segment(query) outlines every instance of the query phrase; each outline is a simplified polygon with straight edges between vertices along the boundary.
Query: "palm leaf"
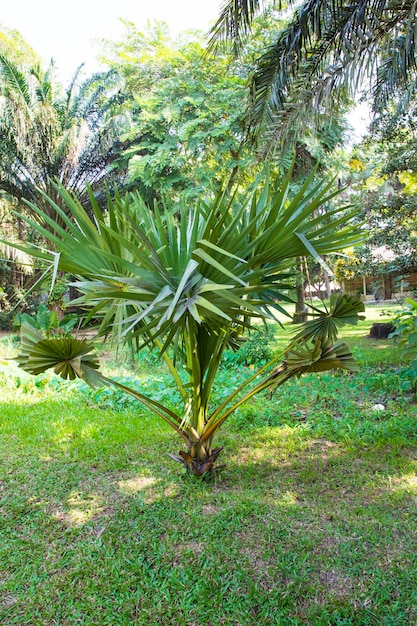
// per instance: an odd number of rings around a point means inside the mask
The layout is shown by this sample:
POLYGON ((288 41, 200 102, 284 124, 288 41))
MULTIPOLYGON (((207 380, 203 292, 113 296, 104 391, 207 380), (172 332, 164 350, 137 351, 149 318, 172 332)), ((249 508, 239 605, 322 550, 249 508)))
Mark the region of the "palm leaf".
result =
POLYGON ((12 95, 17 98, 20 106, 24 106, 27 114, 31 103, 30 88, 27 78, 9 58, 3 54, 0 54, 0 71, 3 84, 3 89, 5 89, 7 95, 12 95))
MULTIPOLYGON (((254 134, 261 143, 264 155, 271 153, 281 144, 290 141, 294 136, 294 131, 311 123, 323 108, 329 112, 348 96, 354 96, 363 86, 365 78, 370 81, 375 111, 385 106, 394 93, 404 93, 414 83, 417 70, 416 53, 417 20, 414 1, 384 3, 379 0, 359 0, 352 2, 337 0, 304 0, 296 9, 292 18, 258 60, 251 82, 252 101, 247 121, 254 134)), ((211 45, 215 46, 220 41, 227 39, 233 41, 236 52, 241 48, 257 14, 268 7, 268 3, 229 0, 225 5, 211 33, 211 45)))
MULTIPOLYGON (((20 367, 30 373, 36 375, 53 368, 55 373, 66 379, 84 378, 86 373, 90 380, 94 378, 93 372, 98 369, 98 358, 93 354, 94 346, 86 340, 75 339, 71 336, 67 336, 45 339, 41 333, 25 322, 22 325, 22 352, 16 359, 20 367)), ((97 372, 96 381, 101 381, 101 375, 97 372)))
POLYGON ((357 325, 358 321, 365 318, 358 313, 364 312, 365 308, 362 301, 346 294, 332 294, 330 301, 330 306, 329 310, 321 311, 312 307, 317 317, 306 322, 301 330, 294 337, 295 341, 302 340, 306 341, 320 339, 324 340, 327 339, 333 340, 336 338, 339 328, 347 324, 357 325))
POLYGON ((333 369, 338 369, 357 370, 358 366, 349 349, 345 343, 341 341, 333 344, 328 340, 315 339, 312 343, 300 339, 291 344, 285 359, 287 370, 298 376, 305 373, 317 372, 321 372, 333 369))

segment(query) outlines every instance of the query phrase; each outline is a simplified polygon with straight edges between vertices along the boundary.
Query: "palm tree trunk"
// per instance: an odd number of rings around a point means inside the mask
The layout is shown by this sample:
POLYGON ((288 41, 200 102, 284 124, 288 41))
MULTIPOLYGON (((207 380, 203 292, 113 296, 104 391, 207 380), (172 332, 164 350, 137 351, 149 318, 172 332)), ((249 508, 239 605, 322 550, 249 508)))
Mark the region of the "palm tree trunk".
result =
POLYGON ((223 448, 221 447, 212 450, 212 436, 210 438, 204 441, 199 440, 192 445, 187 452, 183 451, 179 451, 180 458, 176 460, 182 461, 186 468, 188 473, 192 474, 197 477, 200 477, 204 475, 211 475, 215 469, 220 469, 224 466, 219 466, 213 467, 219 455, 223 448))

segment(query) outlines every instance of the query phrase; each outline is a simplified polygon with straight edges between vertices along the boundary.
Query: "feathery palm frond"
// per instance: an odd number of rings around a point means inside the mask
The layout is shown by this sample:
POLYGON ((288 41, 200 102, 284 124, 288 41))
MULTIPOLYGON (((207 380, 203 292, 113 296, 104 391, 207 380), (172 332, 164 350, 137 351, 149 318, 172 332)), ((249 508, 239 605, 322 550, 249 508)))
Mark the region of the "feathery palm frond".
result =
POLYGON ((2 95, 9 97, 12 95, 20 104, 22 106, 30 107, 31 97, 29 85, 24 73, 9 59, 5 55, 0 55, 0 69, 3 81, 2 90, 2 95))
POLYGON ((54 78, 55 69, 52 63, 45 71, 39 65, 22 70, 8 58, 0 55, 0 86, 3 95, 0 111, 0 187, 20 202, 22 209, 26 207, 21 201, 35 202, 47 210, 49 205, 43 202, 42 191, 60 201, 50 181, 55 179, 65 186, 77 192, 84 203, 89 203, 89 196, 85 191, 86 182, 101 197, 105 196, 105 178, 112 183, 111 163, 114 157, 113 145, 118 136, 120 129, 113 117, 115 97, 119 90, 118 77, 114 71, 96 75, 82 82, 78 70, 66 94, 54 78))
MULTIPOLYGON (((384 106, 394 93, 407 89, 416 76, 416 45, 417 19, 414 1, 359 0, 352 2, 341 0, 305 0, 296 10, 293 17, 274 42, 260 57, 253 75, 251 88, 253 99, 249 121, 263 144, 265 153, 273 151, 277 144, 288 139, 293 128, 301 125, 324 106, 328 109, 341 98, 357 93, 364 84, 369 81, 375 109, 384 106)), ((213 31, 212 40, 227 37, 240 43, 242 34, 247 33, 260 5, 255 2, 250 10, 231 0, 224 9, 213 31), (233 22, 226 18, 233 14, 233 22)))
POLYGON ((221 10, 220 15, 210 32, 211 37, 209 43, 209 47, 213 48, 220 42, 229 39, 233 41, 236 51, 238 51, 242 44, 244 39, 250 31, 254 19, 259 12, 266 7, 264 0, 227 0, 221 10))

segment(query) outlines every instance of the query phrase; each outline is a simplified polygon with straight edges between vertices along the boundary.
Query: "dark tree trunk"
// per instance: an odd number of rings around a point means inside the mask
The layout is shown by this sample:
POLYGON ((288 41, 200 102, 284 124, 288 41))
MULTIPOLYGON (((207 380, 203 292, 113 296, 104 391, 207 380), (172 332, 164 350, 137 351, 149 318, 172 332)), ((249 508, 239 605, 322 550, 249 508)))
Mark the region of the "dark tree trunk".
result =
POLYGON ((295 289, 296 293, 296 299, 295 312, 293 316, 293 324, 304 323, 307 319, 307 308, 305 302, 304 285, 303 258, 298 256, 297 261, 297 268, 299 272, 299 278, 296 285, 295 289))

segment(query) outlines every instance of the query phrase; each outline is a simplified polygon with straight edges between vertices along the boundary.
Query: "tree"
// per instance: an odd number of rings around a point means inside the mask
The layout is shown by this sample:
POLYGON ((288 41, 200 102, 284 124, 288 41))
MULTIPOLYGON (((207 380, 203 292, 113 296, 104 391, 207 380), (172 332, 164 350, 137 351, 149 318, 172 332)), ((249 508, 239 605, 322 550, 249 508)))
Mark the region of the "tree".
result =
POLYGON ((105 181, 111 182, 112 162, 114 158, 114 143, 120 131, 120 118, 112 114, 119 98, 117 75, 113 72, 95 76, 81 82, 81 68, 77 71, 69 88, 64 92, 54 77, 54 67, 52 63, 45 72, 39 65, 21 68, 8 57, 0 54, 0 86, 1 90, 0 115, 0 190, 17 200, 21 210, 27 210, 27 206, 23 201, 31 201, 49 210, 50 204, 44 200, 44 193, 60 201, 51 181, 58 180, 65 186, 77 192, 82 202, 90 202, 85 187, 87 182, 96 193, 103 193, 105 181))
POLYGON ((18 31, 0 25, 0 54, 9 58, 13 62, 20 66, 30 67, 37 63, 41 63, 41 59, 29 44, 24 39, 18 31))
POLYGON ((339 264, 338 270, 361 276, 365 274, 376 278, 389 275, 404 276, 417 266, 417 222, 415 209, 417 200, 417 171, 416 148, 417 136, 412 113, 416 103, 410 102, 406 112, 402 115, 389 111, 374 122, 369 136, 365 137, 361 145, 355 147, 349 157, 342 177, 349 190, 349 196, 360 208, 357 218, 366 223, 368 238, 356 251, 355 259, 347 259, 339 264))
MULTIPOLYGON (((219 184, 231 169, 236 177, 246 175, 246 181, 253 180, 254 173, 259 167, 256 153, 248 139, 248 130, 245 119, 250 100, 247 88, 247 81, 261 50, 276 32, 276 22, 265 16, 256 27, 250 42, 237 60, 229 54, 208 55, 206 44, 194 33, 172 40, 165 24, 156 22, 143 33, 131 23, 126 23, 126 35, 118 42, 105 41, 102 61, 123 76, 127 97, 125 104, 130 116, 130 127, 121 137, 119 162, 122 168, 127 168, 130 182, 146 200, 187 191, 190 196, 198 194, 212 182, 219 184)), ((346 126, 341 109, 330 118, 323 114, 317 128, 307 124, 302 135, 296 138, 296 162, 294 178, 305 177, 319 161, 323 168, 329 161, 329 156, 343 141, 346 134, 346 126)), ((293 159, 292 147, 278 159, 274 159, 274 166, 282 173, 287 172, 293 159)))
MULTIPOLYGON (((414 1, 408 0, 359 0, 351 3, 346 0, 304 0, 273 42, 268 45, 259 59, 251 81, 252 100, 250 122, 264 139, 266 152, 273 150, 279 140, 288 137, 295 124, 300 124, 325 108, 330 110, 347 95, 355 95, 368 80, 375 110, 380 109, 389 101, 393 93, 403 93, 414 88, 416 69, 415 34, 417 30, 417 20, 414 1)), ((212 33, 213 46, 223 39, 233 39, 237 52, 244 46, 257 14, 273 7, 281 8, 282 2, 267 3, 260 0, 227 0, 212 33)))
POLYGON ((119 163, 128 170, 129 181, 147 201, 165 196, 177 196, 185 190, 190 196, 198 194, 213 182, 219 183, 231 169, 236 175, 239 168, 246 170, 254 164, 253 151, 244 145, 244 130, 242 121, 247 104, 246 78, 240 61, 230 65, 230 58, 223 56, 209 57, 196 34, 185 36, 176 41, 172 40, 165 24, 156 22, 144 32, 138 31, 134 24, 126 22, 126 34, 120 42, 104 42, 103 61, 123 76, 127 97, 126 107, 130 115, 130 127, 121 136, 119 163))
MULTIPOLYGON (((268 175, 242 196, 228 186, 216 195, 195 203, 148 208, 137 194, 109 200, 108 216, 104 216, 91 196, 94 218, 89 217, 78 200, 62 188, 56 188, 67 209, 55 208, 66 228, 56 227, 56 221, 39 208, 31 207, 54 230, 54 234, 27 218, 26 222, 52 243, 59 254, 59 268, 77 277, 77 286, 83 295, 78 303, 91 307, 90 318, 102 317, 98 335, 116 337, 118 343, 124 338, 137 350, 152 345, 165 361, 182 401, 182 410, 173 409, 117 382, 112 383, 139 400, 168 423, 182 439, 187 448, 176 459, 185 465, 188 471, 200 476, 211 472, 221 449, 212 446, 213 437, 232 412, 245 401, 265 389, 274 390, 291 377, 306 372, 355 367, 353 358, 345 344, 335 341, 338 326, 347 322, 356 323, 363 304, 345 296, 334 300, 330 311, 322 312, 302 329, 286 351, 257 372, 215 407, 210 404, 217 371, 226 346, 239 347, 244 332, 256 320, 270 319, 274 310, 283 310, 280 302, 287 300, 286 291, 291 284, 296 257, 308 253, 316 256, 341 249, 361 238, 361 233, 346 226, 352 217, 339 209, 330 210, 331 220, 322 220, 323 207, 335 196, 330 183, 313 183, 314 172, 294 197, 290 197, 291 170, 280 187, 269 181, 268 175)), ((67 336, 46 340, 28 327, 19 364, 34 375, 51 367, 65 378, 81 377, 91 383, 110 384, 97 370, 98 365, 87 342, 67 336)), ((52 256, 35 249, 25 248, 27 252, 46 260, 52 256)))
MULTIPOLYGON (((16 313, 15 306, 22 298, 24 294, 24 286, 29 282, 35 281, 33 258, 9 245, 0 244, 0 330, 10 330, 13 318, 16 313)), ((0 197, 0 237, 11 242, 22 244, 27 234, 24 223, 13 214, 12 210, 17 208, 7 199, 0 197)), ((23 305, 26 310, 31 310, 31 303, 28 297, 23 305)))
MULTIPOLYGON (((27 279, 32 275, 34 270, 32 260, 23 255, 16 254, 16 249, 3 245, 0 249, 1 254, 0 265, 0 328, 9 328, 14 314, 13 307, 13 299, 17 294, 20 299, 22 295, 22 288, 27 279)), ((0 54, 7 57, 18 66, 28 68, 40 62, 40 58, 33 49, 23 38, 18 31, 0 26, 0 54)), ((0 236, 5 239, 15 241, 22 241, 26 234, 23 222, 12 213, 17 209, 16 203, 6 194, 0 192, 0 236)))

